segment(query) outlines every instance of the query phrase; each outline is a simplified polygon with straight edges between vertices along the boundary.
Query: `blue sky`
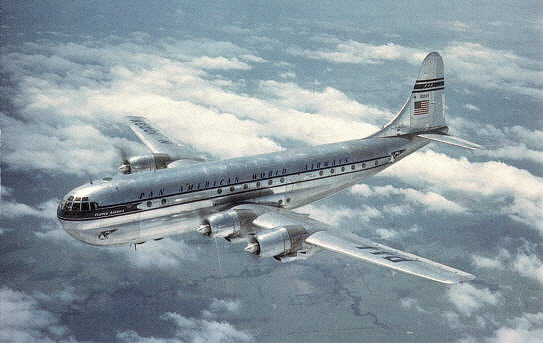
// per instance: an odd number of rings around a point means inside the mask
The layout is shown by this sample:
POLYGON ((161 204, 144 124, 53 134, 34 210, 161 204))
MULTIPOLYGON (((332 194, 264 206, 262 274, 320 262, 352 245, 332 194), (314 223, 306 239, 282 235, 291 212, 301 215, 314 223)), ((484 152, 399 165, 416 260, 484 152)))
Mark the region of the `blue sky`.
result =
POLYGON ((515 342, 543 341, 543 104, 543 6, 538 2, 424 2, 364 4, 357 2, 242 2, 217 3, 68 1, 4 3, 1 14, 1 109, 0 313, 1 341, 129 341, 156 342, 240 341, 515 342), (55 207, 64 193, 89 179, 115 173, 120 161, 118 146, 137 154, 147 152, 121 120, 127 114, 144 114, 172 136, 214 156, 232 157, 367 136, 391 119, 407 98, 423 58, 430 51, 439 51, 445 61, 447 117, 452 133, 490 147, 474 153, 433 144, 375 177, 340 194, 299 210, 343 229, 460 268, 478 276, 473 282, 448 287, 326 253, 305 261, 284 264, 243 254, 241 245, 206 240, 196 233, 141 245, 136 252, 128 247, 105 249, 87 246, 69 237, 56 221, 55 207))

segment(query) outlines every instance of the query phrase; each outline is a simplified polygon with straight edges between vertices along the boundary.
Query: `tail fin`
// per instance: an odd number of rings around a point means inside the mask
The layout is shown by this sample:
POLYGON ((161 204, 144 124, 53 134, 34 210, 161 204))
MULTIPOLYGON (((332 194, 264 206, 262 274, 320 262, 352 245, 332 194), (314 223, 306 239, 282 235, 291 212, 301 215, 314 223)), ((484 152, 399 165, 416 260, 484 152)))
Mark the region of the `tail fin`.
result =
POLYGON ((380 131, 375 135, 383 137, 426 132, 441 129, 446 129, 444 110, 445 103, 444 82, 444 70, 443 61, 440 55, 436 52, 432 52, 426 56, 421 65, 418 76, 410 96, 398 114, 380 131))

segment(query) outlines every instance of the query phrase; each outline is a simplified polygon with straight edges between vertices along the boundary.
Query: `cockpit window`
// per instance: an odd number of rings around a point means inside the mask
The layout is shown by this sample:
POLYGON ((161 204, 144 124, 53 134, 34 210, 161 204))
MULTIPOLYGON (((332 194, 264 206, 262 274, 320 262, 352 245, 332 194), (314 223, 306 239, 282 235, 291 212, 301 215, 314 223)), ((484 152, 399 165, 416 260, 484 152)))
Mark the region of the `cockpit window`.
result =
POLYGON ((66 201, 61 203, 61 208, 65 211, 72 214, 81 213, 87 213, 98 209, 98 204, 95 202, 90 202, 88 197, 76 197, 70 196, 66 201))

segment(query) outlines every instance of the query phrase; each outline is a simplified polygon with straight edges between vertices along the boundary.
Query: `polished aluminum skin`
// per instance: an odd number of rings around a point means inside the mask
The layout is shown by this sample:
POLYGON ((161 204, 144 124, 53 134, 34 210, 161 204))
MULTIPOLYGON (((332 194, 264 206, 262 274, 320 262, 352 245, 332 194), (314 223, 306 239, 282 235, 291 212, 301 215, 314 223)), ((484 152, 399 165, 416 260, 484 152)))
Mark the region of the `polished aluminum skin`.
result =
POLYGON ((243 239, 247 241, 246 252, 264 257, 272 257, 284 262, 309 256, 320 250, 325 249, 440 282, 453 283, 472 279, 473 275, 359 237, 333 233, 329 226, 292 210, 339 192, 376 174, 433 141, 474 149, 480 146, 448 135, 444 112, 444 79, 442 58, 436 53, 430 53, 424 60, 412 93, 397 116, 381 130, 368 138, 225 160, 213 160, 168 137, 143 117, 128 116, 129 125, 137 135, 151 150, 152 154, 123 159, 119 174, 83 185, 67 193, 59 205, 57 215, 65 231, 77 239, 90 244, 105 246, 142 243, 148 240, 195 230, 207 236, 232 240, 243 239))

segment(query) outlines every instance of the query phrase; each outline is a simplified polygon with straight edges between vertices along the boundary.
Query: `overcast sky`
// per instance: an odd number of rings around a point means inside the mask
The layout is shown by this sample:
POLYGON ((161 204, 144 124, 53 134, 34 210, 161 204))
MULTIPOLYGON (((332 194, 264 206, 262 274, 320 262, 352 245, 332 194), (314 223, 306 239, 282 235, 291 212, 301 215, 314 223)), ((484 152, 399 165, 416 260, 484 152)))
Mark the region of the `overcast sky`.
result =
POLYGON ((338 342, 543 342, 543 112, 543 5, 540 1, 506 2, 381 2, 374 4, 329 1, 201 3, 129 1, 43 1, 39 2, 4 2, 1 11, 1 65, 0 340, 21 342, 46 341, 193 342, 338 342), (141 245, 136 252, 128 247, 104 248, 90 247, 66 235, 55 218, 58 201, 67 191, 91 179, 113 174, 121 162, 119 147, 138 155, 148 152, 122 121, 127 114, 145 115, 171 136, 219 159, 365 137, 390 120, 406 100, 425 54, 438 50, 445 62, 447 120, 453 134, 487 146, 488 150, 473 152, 432 144, 375 177, 334 196, 298 210, 345 230, 461 269, 478 276, 472 283, 445 286, 324 252, 309 260, 284 264, 247 255, 240 244, 208 240, 196 233, 141 245))

